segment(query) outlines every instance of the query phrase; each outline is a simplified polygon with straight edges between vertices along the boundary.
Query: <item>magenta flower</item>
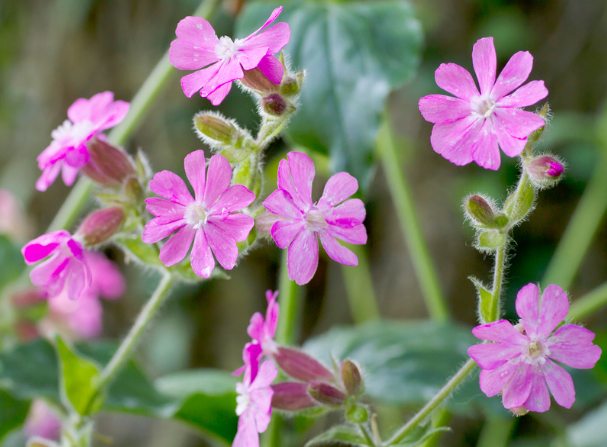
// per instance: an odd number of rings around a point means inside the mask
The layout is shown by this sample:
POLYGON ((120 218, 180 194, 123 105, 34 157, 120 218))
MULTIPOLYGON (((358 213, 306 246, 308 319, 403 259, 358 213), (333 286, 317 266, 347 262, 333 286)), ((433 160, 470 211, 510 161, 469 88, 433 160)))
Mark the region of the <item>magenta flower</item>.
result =
POLYGON ((575 392, 571 375, 553 361, 557 361, 574 368, 591 369, 601 356, 601 349, 592 343, 595 336, 592 332, 577 325, 566 324, 553 331, 567 316, 569 305, 566 293, 558 285, 551 285, 546 288, 540 301, 539 288, 534 284, 528 284, 519 291, 516 301, 516 309, 521 321, 515 326, 506 320, 502 320, 479 326, 473 329, 473 334, 478 338, 493 342, 475 345, 469 348, 468 353, 482 369, 480 376, 480 388, 489 397, 502 393, 503 406, 508 409, 518 409, 522 407, 530 411, 543 412, 548 410, 550 405, 549 389, 559 405, 570 409, 575 400, 575 392))
POLYGON ((53 296, 59 295, 65 288, 69 299, 76 300, 87 286, 91 285, 91 273, 86 259, 83 252, 82 244, 71 236, 69 232, 62 230, 43 235, 27 243, 21 250, 27 264, 32 264, 49 257, 49 258, 33 269, 30 273, 31 280, 34 285, 45 288, 48 295, 53 296))
POLYGON ((187 97, 191 97, 199 90, 202 97, 208 98, 213 105, 219 105, 229 92, 233 81, 244 78, 244 71, 257 68, 271 81, 278 84, 282 81, 284 69, 281 62, 272 55, 278 53, 289 42, 290 32, 288 24, 280 22, 268 30, 265 29, 276 20, 283 8, 279 7, 275 9, 264 25, 248 37, 233 41, 230 37, 224 36, 218 39, 211 25, 201 17, 187 17, 180 21, 176 30, 177 39, 172 42, 169 52, 169 60, 177 69, 198 71, 183 77, 181 81, 182 89, 187 97))
POLYGON ((255 194, 242 185, 231 185, 232 171, 230 164, 223 155, 215 155, 210 159, 207 176, 205 180, 205 158, 202 149, 186 155, 184 162, 186 174, 194 190, 194 199, 181 178, 169 171, 163 171, 156 174, 149 184, 151 190, 164 198, 146 198, 147 210, 156 217, 146 224, 143 234, 143 241, 147 243, 155 243, 178 231, 160 250, 160 260, 168 267, 181 261, 187 255, 193 240, 193 246, 190 257, 193 270, 199 276, 209 278, 215 265, 213 254, 223 268, 230 270, 234 267, 238 256, 237 241, 245 241, 254 224, 253 218, 247 214, 234 212, 249 206, 255 199, 255 194))
POLYGON ((78 172, 88 161, 90 156, 85 143, 102 131, 118 125, 125 117, 129 109, 129 103, 122 101, 113 101, 114 96, 112 92, 107 91, 95 95, 88 100, 84 98, 77 99, 69 108, 67 114, 69 119, 51 133, 53 141, 37 158, 39 167, 43 172, 36 184, 36 188, 40 191, 45 191, 54 181, 61 170, 64 183, 69 186, 73 184, 78 172))
POLYGON ((346 172, 337 173, 328 180, 321 198, 316 204, 311 200, 312 184, 315 174, 314 164, 307 155, 297 152, 288 152, 287 160, 281 159, 278 170, 278 188, 263 203, 266 209, 280 218, 271 228, 271 235, 280 248, 288 248, 287 258, 289 278, 301 285, 309 282, 317 269, 319 253, 317 236, 320 238, 322 245, 330 258, 344 265, 356 266, 358 261, 354 253, 337 242, 336 238, 352 244, 365 244, 367 240, 366 229, 362 223, 366 214, 363 202, 358 199, 345 200, 358 190, 357 180, 346 172))
POLYGON ((480 84, 480 94, 469 72, 457 64, 449 63, 440 65, 435 74, 437 86, 456 96, 430 95, 419 99, 419 109, 425 120, 435 124, 431 137, 431 143, 434 150, 456 165, 465 165, 473 161, 485 168, 496 170, 500 165, 500 155, 498 144, 507 156, 514 157, 520 155, 531 133, 545 125, 544 119, 533 113, 518 109, 537 103, 549 94, 542 81, 532 81, 514 92, 529 76, 533 63, 533 58, 529 52, 517 52, 508 62, 496 80, 496 56, 493 39, 489 37, 478 40, 474 46, 472 54, 474 69, 480 84))
POLYGON ((62 425, 61 420, 43 400, 37 399, 33 401, 23 428, 24 432, 27 437, 38 437, 49 440, 59 440, 62 425))
POLYGON ((273 393, 271 384, 278 374, 278 370, 271 360, 266 360, 257 368, 256 360, 245 354, 245 375, 242 383, 237 383, 236 390, 238 394, 236 413, 239 417, 238 430, 232 446, 237 447, 259 447, 259 434, 266 430, 271 419, 271 405, 273 393))

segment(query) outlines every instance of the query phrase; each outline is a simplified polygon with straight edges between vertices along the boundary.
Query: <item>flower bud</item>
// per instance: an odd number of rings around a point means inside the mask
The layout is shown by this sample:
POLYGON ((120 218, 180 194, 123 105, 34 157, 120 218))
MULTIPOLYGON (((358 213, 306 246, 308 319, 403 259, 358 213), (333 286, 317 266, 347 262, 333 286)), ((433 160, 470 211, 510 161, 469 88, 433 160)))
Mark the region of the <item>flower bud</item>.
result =
POLYGON ((368 410, 364 406, 360 405, 354 405, 346 411, 346 419, 350 422, 356 424, 365 423, 368 419, 368 410))
POLYGON ((276 92, 280 89, 280 84, 276 84, 268 79, 261 71, 259 68, 254 68, 256 69, 244 71, 244 76, 241 80, 242 84, 251 89, 263 95, 276 92))
MULTIPOLYGON (((533 144, 540 139, 545 129, 545 125, 531 133, 527 138, 528 145, 533 144)), ((537 114, 546 121, 548 120, 548 116, 550 111, 549 104, 546 102, 541 111, 537 114)))
POLYGON ((565 168, 563 163, 555 157, 550 155, 541 155, 531 159, 525 163, 525 167, 530 179, 535 186, 539 188, 548 188, 556 185, 562 177, 565 168))
POLYGON ((323 381, 334 381, 333 373, 316 360, 303 352, 292 348, 283 347, 279 347, 273 358, 282 370, 291 377, 302 382, 323 381))
POLYGON ((274 93, 268 96, 267 96, 262 99, 262 107, 265 113, 272 116, 283 116, 288 110, 294 106, 289 105, 282 96, 276 93, 274 93))
POLYGON ((284 79, 280 87, 279 93, 284 96, 289 97, 297 96, 300 92, 303 81, 304 76, 304 72, 302 72, 293 76, 289 76, 284 79))
POLYGON ((528 411, 525 406, 522 406, 518 407, 510 408, 510 411, 516 416, 523 416, 527 414, 528 412, 528 411))
POLYGON ((465 211, 467 215, 472 221, 476 225, 486 228, 501 228, 507 224, 508 220, 505 216, 496 213, 493 205, 490 199, 489 200, 479 195, 472 195, 467 198, 464 204, 465 211))
POLYGON ((194 123, 199 137, 213 149, 220 152, 231 163, 238 163, 245 159, 250 153, 249 148, 255 143, 247 131, 242 129, 232 121, 225 118, 217 113, 205 112, 194 115, 194 123))
POLYGON ((310 396, 307 391, 307 384, 295 382, 284 382, 270 386, 273 390, 272 403, 272 408, 279 410, 292 411, 298 411, 318 405, 310 396))
POLYGON ((362 378, 359 367, 355 363, 348 359, 347 359, 342 362, 341 367, 341 375, 344 386, 348 394, 355 396, 362 394, 364 390, 364 386, 362 378))
POLYGON ((340 406, 343 404, 347 397, 345 393, 334 386, 324 382, 313 382, 308 385, 308 393, 314 400, 323 405, 332 406, 340 406))
POLYGON ((124 222, 125 218, 125 214, 122 208, 117 206, 113 206, 96 211, 88 216, 81 225, 77 233, 83 236, 85 244, 89 246, 99 244, 106 241, 118 231, 124 222))
POLYGON ((203 113, 194 116, 194 122, 197 130, 206 137, 212 140, 228 145, 238 136, 238 128, 232 123, 219 116, 203 113))
POLYGON ((85 174, 94 181, 105 187, 118 188, 129 177, 137 175, 133 163, 125 152, 119 148, 97 138, 93 138, 89 142, 87 146, 90 156, 89 162, 82 169, 85 174))

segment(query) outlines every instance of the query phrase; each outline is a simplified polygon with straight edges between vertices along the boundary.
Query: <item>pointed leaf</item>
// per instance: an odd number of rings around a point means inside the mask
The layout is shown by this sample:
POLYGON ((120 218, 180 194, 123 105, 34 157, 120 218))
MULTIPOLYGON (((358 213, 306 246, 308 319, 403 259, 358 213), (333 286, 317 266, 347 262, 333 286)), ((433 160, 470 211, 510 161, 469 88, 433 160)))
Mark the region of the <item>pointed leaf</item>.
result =
POLYGON ((324 446, 328 444, 335 444, 351 446, 361 446, 373 445, 368 443, 364 437, 360 434, 359 430, 349 426, 342 425, 333 427, 329 430, 317 436, 305 444, 305 447, 317 447, 324 446))
POLYGON ((484 286, 479 280, 472 276, 469 277, 469 278, 477 289, 478 303, 478 314, 482 323, 486 323, 492 321, 493 317, 492 314, 493 306, 492 293, 484 287, 484 286))
POLYGON ((10 432, 23 424, 27 416, 29 408, 29 402, 19 400, 2 390, 0 390, 0 441, 10 432))

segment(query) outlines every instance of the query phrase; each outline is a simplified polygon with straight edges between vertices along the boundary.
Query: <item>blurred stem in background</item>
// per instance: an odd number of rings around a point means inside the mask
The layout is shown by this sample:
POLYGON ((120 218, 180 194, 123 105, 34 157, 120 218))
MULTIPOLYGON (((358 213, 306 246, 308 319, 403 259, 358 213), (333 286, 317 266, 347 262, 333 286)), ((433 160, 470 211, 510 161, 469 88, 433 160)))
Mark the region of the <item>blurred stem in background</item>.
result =
POLYGON ((382 165, 384 169, 388 185, 411 258, 430 316, 434 321, 443 322, 449 320, 449 312, 441 288, 439 280, 420 226, 418 214, 406 178, 400 168, 400 164, 388 114, 386 113, 383 124, 379 131, 377 146, 382 165))
POLYGON ((500 416, 489 416, 486 421, 481 432, 477 445, 477 447, 507 447, 511 434, 518 419, 513 417, 507 418, 500 416))
POLYGON ((351 312, 355 323, 360 324, 369 321, 375 321, 380 319, 380 315, 373 287, 373 283, 366 246, 348 244, 348 248, 354 252, 358 258, 358 266, 355 267, 342 265, 341 267, 343 275, 351 312))

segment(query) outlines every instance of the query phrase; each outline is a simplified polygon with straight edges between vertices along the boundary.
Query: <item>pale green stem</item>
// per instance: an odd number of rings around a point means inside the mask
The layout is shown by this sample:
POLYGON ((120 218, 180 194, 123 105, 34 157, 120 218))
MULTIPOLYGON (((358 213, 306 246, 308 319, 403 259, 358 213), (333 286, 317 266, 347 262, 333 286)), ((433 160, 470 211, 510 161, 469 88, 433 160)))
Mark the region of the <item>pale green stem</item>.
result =
POLYGON ((572 303, 567 317, 573 321, 582 319, 587 316, 593 314, 598 310, 607 305, 607 282, 583 296, 579 298, 572 303))
MULTIPOLYGON (((437 410, 433 416, 432 425, 433 428, 437 428, 441 427, 446 426, 451 418, 451 412, 444 407, 437 410)), ((443 431, 439 431, 430 436, 428 440, 425 442, 424 447, 435 447, 438 443, 440 439, 444 432, 443 431)))
POLYGON ((384 445, 388 446, 396 444, 404 439, 420 424, 447 398, 453 393, 453 392, 474 369, 476 366, 476 362, 470 358, 463 366, 447 383, 413 418, 409 420, 407 424, 397 431, 384 445))
POLYGON ((447 321, 449 317, 449 312, 441 290, 440 283, 419 223, 418 216, 409 186, 403 173, 400 168, 400 164, 388 117, 386 118, 379 132, 377 145, 381 160, 386 176, 388 185, 398 216, 402 231, 409 249, 413 266, 422 290, 430 316, 436 321, 447 321))
POLYGON ((569 289, 573 282, 583 260, 602 221, 607 209, 607 153, 600 155, 601 159, 578 204, 561 239, 546 271, 542 284, 546 286, 550 284, 557 284, 565 289, 569 289))
POLYGON ((500 301, 500 297, 504 274, 506 267, 506 255, 509 242, 507 238, 505 243, 500 247, 497 250, 495 257, 493 284, 491 306, 492 321, 496 321, 500 319, 501 314, 500 301))
POLYGON ((360 324, 369 321, 380 320, 380 314, 375 296, 367 253, 365 246, 353 245, 347 245, 358 257, 358 266, 354 267, 341 265, 350 308, 355 323, 360 324))
POLYGON ((482 430, 481 435, 477 444, 477 447, 507 447, 512 430, 517 419, 513 417, 507 418, 490 416, 487 420, 482 430))
POLYGON ((368 446, 376 446, 376 444, 371 435, 364 424, 359 422, 358 426, 363 436, 367 442, 368 446))

